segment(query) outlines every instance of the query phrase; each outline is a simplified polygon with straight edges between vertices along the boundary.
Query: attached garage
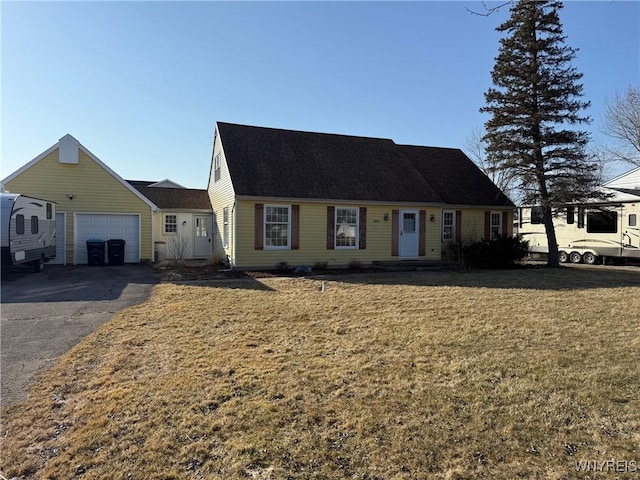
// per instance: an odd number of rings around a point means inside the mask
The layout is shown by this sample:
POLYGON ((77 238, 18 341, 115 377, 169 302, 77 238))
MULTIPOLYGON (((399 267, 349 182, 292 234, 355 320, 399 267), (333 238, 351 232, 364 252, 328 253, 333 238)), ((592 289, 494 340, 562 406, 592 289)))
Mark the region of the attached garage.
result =
POLYGON ((9 191, 48 199, 56 203, 57 223, 56 242, 58 249, 54 263, 70 265, 87 264, 88 260, 86 241, 96 239, 104 240, 117 239, 125 240, 124 263, 138 263, 153 260, 154 249, 153 224, 157 206, 112 170, 70 135, 65 135, 54 145, 1 181, 2 185, 9 191))
POLYGON ((124 263, 140 263, 140 215, 135 213, 127 214, 83 213, 76 213, 74 224, 75 237, 74 242, 74 264, 88 264, 86 240, 103 240, 120 239, 125 240, 125 248, 124 263))

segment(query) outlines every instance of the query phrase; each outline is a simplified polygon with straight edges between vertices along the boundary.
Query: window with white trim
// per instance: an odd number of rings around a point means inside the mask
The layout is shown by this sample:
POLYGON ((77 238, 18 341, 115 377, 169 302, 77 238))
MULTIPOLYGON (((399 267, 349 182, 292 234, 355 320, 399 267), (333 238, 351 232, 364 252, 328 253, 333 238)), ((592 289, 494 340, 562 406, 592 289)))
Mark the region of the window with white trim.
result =
POLYGON ((455 211, 443 211, 442 218, 442 242, 453 242, 455 239, 455 211))
POLYGON ((291 227, 291 206, 273 206, 265 205, 264 210, 264 249, 290 249, 291 227))
POLYGON ((229 208, 224 206, 223 211, 223 247, 227 247, 229 243, 229 208))
POLYGON ((164 218, 164 233, 167 234, 173 234, 177 233, 177 215, 170 214, 166 214, 164 218))
POLYGON ((502 216, 501 212, 491 212, 490 217, 490 235, 491 239, 496 239, 502 235, 502 216))
POLYGON ((219 152, 215 155, 214 160, 214 183, 220 180, 221 176, 221 158, 222 154, 223 153, 219 152))
POLYGON ((335 207, 335 249, 346 248, 358 249, 359 216, 359 208, 345 207, 335 207))

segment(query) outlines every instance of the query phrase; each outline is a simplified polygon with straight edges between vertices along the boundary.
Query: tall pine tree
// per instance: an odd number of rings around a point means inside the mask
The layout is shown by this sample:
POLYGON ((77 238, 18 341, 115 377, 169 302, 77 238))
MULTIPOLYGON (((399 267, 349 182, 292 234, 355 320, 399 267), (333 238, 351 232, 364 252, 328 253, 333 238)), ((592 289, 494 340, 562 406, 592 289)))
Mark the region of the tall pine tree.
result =
POLYGON ((592 196, 599 181, 599 166, 590 160, 585 148, 589 140, 589 133, 568 127, 591 122, 583 112, 591 103, 581 100, 583 87, 579 82, 583 75, 570 65, 576 54, 576 50, 567 46, 558 13, 563 7, 560 1, 542 1, 520 0, 512 5, 509 19, 495 29, 505 35, 500 41, 499 52, 491 74, 494 86, 485 93, 486 106, 480 109, 492 115, 485 125, 486 133, 483 138, 487 143, 487 156, 496 169, 510 171, 518 178, 524 202, 541 204, 549 248, 548 265, 558 266, 558 248, 553 222, 553 214, 570 202, 581 201, 592 196))

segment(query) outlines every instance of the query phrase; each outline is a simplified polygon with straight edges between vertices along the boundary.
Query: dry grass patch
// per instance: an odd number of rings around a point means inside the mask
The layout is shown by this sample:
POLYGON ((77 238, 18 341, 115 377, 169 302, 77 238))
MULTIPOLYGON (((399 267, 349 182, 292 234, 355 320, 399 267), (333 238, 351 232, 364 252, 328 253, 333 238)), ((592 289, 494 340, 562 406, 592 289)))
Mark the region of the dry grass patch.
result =
POLYGON ((54 367, 43 373, 31 389, 29 401, 3 410, 1 469, 4 475, 26 478, 255 479, 586 478, 576 470, 576 460, 640 462, 640 331, 640 276, 629 272, 529 269, 508 272, 438 273, 339 277, 330 279, 328 291, 321 293, 319 279, 232 280, 206 285, 158 285, 148 303, 123 312, 60 359, 54 367))

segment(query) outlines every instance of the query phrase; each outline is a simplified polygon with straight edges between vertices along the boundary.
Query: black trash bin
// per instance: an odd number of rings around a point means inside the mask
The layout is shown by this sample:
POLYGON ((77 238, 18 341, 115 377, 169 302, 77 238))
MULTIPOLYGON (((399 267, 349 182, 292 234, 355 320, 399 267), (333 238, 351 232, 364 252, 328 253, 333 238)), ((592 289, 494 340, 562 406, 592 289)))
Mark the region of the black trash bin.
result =
POLYGON ((111 239, 107 241, 108 251, 108 261, 110 265, 124 265, 125 244, 125 240, 121 239, 111 239))
POLYGON ((88 265, 93 266, 101 266, 105 264, 105 242, 102 240, 94 239, 86 240, 88 260, 88 265))

